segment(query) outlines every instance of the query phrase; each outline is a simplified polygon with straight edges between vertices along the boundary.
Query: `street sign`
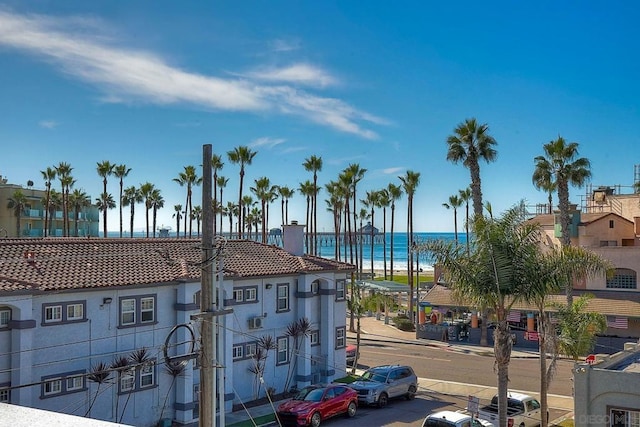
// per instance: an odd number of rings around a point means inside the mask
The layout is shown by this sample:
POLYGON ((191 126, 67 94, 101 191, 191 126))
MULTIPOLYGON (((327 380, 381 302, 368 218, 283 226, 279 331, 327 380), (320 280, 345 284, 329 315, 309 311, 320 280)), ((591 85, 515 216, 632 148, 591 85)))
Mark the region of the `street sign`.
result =
POLYGON ((590 365, 595 363, 596 361, 596 356, 594 354, 590 354, 585 358, 585 362, 590 365))
POLYGON ((479 397, 478 397, 470 395, 469 394, 468 399, 467 411, 473 415, 477 414, 479 410, 479 397))

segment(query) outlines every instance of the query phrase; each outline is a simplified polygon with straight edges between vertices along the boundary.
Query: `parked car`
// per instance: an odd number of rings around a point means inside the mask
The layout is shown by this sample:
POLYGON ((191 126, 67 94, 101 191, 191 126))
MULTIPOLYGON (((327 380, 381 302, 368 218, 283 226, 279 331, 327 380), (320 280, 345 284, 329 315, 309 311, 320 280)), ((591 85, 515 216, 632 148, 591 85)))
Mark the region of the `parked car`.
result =
POLYGON ((495 427, 492 423, 488 421, 472 417, 471 415, 463 413, 450 411, 441 411, 430 414, 426 417, 421 427, 495 427))
POLYGON ((352 366, 356 359, 357 346, 352 344, 346 346, 346 361, 347 365, 352 366))
POLYGON ((276 414, 282 426, 307 426, 318 427, 323 420, 340 414, 344 414, 348 417, 352 417, 356 414, 358 403, 357 391, 343 384, 318 384, 304 387, 290 400, 279 405, 276 414))
MULTIPOLYGON (((528 395, 514 392, 508 392, 507 397, 507 425, 510 427, 523 427, 536 426, 541 423, 541 407, 538 400, 528 395)), ((492 399, 490 404, 479 409, 479 417, 498 425, 498 397, 496 394, 492 399)))
POLYGON ((417 377, 411 367, 404 365, 384 365, 368 369, 358 380, 351 383, 350 386, 358 392, 358 398, 360 403, 369 404, 375 404, 379 407, 383 407, 387 405, 388 399, 403 396, 410 400, 414 399, 417 392, 417 377))

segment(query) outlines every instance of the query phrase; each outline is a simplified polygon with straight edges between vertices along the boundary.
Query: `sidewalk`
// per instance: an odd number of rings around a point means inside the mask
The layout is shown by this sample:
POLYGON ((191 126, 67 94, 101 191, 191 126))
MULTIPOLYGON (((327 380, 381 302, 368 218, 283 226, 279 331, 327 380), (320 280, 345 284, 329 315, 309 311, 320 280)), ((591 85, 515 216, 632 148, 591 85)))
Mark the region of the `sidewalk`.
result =
MULTIPOLYGON (((446 351, 452 351, 464 353, 475 353, 483 355, 493 355, 493 348, 461 344, 450 344, 445 342, 415 338, 415 332, 407 332, 399 330, 395 327, 373 317, 362 317, 360 320, 361 340, 391 342, 399 342, 426 346, 439 347, 446 351)), ((420 389, 432 393, 466 397, 472 395, 484 400, 490 400, 497 392, 497 387, 483 386, 424 378, 419 378, 420 389)), ((246 426, 254 426, 249 417, 256 418, 274 413, 280 402, 273 402, 273 406, 267 405, 250 408, 245 411, 238 411, 225 414, 227 427, 238 423, 247 422, 246 426)), ((548 399, 549 407, 569 412, 573 412, 573 397, 549 394, 548 399)), ((537 352, 516 349, 512 353, 512 358, 538 358, 537 352)), ((347 339, 352 342, 356 339, 356 333, 347 332, 347 339)), ((537 392, 522 390, 512 390, 522 392, 535 396, 539 396, 537 392)), ((264 425, 276 425, 272 422, 268 422, 264 425)), ((347 327, 350 322, 347 318, 347 327)))

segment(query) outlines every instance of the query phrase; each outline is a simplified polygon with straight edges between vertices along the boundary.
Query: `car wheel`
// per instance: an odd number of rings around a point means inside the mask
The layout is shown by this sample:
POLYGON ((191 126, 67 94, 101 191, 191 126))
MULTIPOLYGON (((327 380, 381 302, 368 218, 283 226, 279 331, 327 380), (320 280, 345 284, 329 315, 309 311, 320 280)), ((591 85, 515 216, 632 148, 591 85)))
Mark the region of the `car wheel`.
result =
POLYGON ((382 408, 386 406, 388 402, 388 396, 386 393, 382 393, 379 397, 378 399, 377 406, 380 408, 382 408))
POLYGON ((354 401, 350 402, 347 408, 346 415, 346 416, 350 418, 355 416, 357 409, 357 405, 354 401))
POLYGON ((412 384, 409 388, 408 392, 406 395, 406 399, 408 400, 412 400, 415 398, 417 390, 415 386, 413 385, 412 384))
POLYGON ((319 427, 321 423, 321 416, 319 412, 315 412, 312 416, 310 426, 313 427, 319 427))
POLYGON ((525 423, 521 423, 519 427, 525 427, 525 423))

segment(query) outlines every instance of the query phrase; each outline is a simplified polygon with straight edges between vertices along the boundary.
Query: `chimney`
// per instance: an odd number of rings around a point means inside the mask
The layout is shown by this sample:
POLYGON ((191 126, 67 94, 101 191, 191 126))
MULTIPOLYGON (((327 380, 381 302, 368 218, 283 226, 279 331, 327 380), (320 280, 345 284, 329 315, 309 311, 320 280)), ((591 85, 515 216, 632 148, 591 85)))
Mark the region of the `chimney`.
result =
POLYGON ((290 225, 283 225, 283 241, 284 249, 291 254, 296 256, 300 256, 304 255, 304 225, 299 225, 297 221, 293 220, 290 225))

